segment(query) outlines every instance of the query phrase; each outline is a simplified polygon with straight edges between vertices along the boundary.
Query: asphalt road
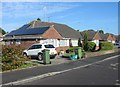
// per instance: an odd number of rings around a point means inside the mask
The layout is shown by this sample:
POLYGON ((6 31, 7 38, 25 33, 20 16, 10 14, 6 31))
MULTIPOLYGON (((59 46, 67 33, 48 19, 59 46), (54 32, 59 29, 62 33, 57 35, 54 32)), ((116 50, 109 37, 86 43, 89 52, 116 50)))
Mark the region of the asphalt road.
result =
POLYGON ((104 61, 94 64, 81 68, 75 69, 59 74, 58 74, 54 76, 49 77, 41 79, 38 79, 21 85, 117 85, 119 84, 118 73, 118 65, 119 65, 118 61, 118 57, 104 61))
MULTIPOLYGON (((43 79, 38 79, 33 81, 29 83, 25 82, 24 86, 25 85, 65 85, 65 84, 69 85, 74 84, 74 85, 81 84, 79 85, 86 84, 116 84, 118 80, 117 81, 118 73, 118 68, 117 70, 118 64, 117 64, 118 62, 116 57, 115 59, 106 61, 102 63, 98 64, 91 65, 91 66, 78 69, 67 72, 50 77, 47 77, 43 79), (113 68, 114 64, 116 66, 113 68), (111 65, 112 63, 113 65, 113 66, 111 65)), ((2 84, 5 84, 13 82, 20 81, 26 79, 32 78, 37 76, 52 72, 57 72, 74 68, 97 62, 97 61, 101 61, 107 58, 118 55, 119 53, 117 52, 115 53, 113 53, 100 56, 88 58, 81 60, 79 60, 68 63, 61 64, 57 65, 40 67, 36 67, 22 70, 14 71, 3 73, 2 74, 2 84)))

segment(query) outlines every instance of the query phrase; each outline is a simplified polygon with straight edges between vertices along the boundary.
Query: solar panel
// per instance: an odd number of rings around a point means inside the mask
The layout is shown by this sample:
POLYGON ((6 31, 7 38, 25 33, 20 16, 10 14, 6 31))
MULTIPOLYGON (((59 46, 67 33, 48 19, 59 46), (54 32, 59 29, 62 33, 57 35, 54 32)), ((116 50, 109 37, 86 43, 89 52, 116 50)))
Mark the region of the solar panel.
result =
POLYGON ((49 27, 45 27, 35 28, 27 29, 26 30, 27 26, 23 26, 23 27, 17 30, 15 30, 6 35, 6 36, 19 35, 25 35, 38 34, 43 34, 47 29, 48 31, 49 27))

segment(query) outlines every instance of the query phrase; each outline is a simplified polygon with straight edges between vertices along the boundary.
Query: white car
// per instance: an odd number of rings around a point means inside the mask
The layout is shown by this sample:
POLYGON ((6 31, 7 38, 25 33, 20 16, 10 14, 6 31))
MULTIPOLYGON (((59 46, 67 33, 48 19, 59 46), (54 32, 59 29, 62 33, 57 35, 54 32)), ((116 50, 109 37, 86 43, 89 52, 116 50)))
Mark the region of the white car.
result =
POLYGON ((116 48, 120 48, 120 43, 116 43, 114 44, 116 48))
POLYGON ((26 56, 36 56, 39 60, 43 60, 42 55, 43 52, 41 52, 45 49, 46 49, 50 50, 49 55, 50 53, 50 58, 55 58, 56 54, 57 56, 57 51, 56 51, 54 46, 51 44, 41 44, 37 43, 39 44, 34 44, 27 49, 23 51, 23 55, 26 56))

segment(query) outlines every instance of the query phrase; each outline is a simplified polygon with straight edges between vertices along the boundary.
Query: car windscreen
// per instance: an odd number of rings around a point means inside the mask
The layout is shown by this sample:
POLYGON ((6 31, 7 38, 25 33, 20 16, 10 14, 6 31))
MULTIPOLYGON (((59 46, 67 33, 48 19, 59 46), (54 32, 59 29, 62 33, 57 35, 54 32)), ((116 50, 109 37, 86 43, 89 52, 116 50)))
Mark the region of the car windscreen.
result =
POLYGON ((42 45, 34 45, 29 48, 30 49, 38 49, 42 48, 42 45))
POLYGON ((47 48, 56 48, 54 46, 49 44, 50 45, 44 45, 46 49, 47 48))

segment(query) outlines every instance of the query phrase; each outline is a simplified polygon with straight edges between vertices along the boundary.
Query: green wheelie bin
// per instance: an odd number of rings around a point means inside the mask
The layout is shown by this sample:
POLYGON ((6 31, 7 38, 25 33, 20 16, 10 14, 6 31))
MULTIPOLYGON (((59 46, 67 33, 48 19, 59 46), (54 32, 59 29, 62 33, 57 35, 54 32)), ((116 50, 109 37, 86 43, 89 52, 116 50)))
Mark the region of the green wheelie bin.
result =
POLYGON ((43 49, 43 64, 51 64, 50 57, 50 53, 49 55, 50 50, 45 49, 44 51, 43 49))
POLYGON ((77 47, 79 48, 75 49, 75 54, 78 55, 78 59, 81 59, 82 57, 82 52, 81 47, 77 47))

